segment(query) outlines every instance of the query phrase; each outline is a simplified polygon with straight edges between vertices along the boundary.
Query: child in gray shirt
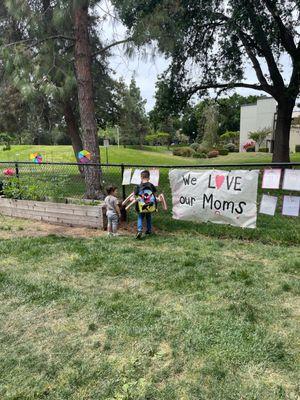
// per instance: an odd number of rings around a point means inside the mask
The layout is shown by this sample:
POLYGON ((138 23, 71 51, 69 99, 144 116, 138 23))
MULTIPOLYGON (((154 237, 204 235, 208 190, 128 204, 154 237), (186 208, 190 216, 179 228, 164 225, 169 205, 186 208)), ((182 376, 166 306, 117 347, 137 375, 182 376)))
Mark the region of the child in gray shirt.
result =
POLYGON ((107 196, 105 199, 107 222, 107 231, 109 236, 114 235, 112 236, 116 236, 118 235, 117 231, 119 222, 119 219, 121 215, 117 197, 117 187, 113 186, 111 186, 107 188, 107 196))

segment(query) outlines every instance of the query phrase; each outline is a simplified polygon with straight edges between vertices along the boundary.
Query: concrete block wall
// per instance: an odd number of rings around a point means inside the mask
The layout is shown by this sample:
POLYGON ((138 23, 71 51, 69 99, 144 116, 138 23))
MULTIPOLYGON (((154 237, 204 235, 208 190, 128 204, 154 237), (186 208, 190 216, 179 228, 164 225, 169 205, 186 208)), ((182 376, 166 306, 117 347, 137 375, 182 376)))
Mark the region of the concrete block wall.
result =
POLYGON ((91 206, 85 205, 78 205, 48 202, 25 200, 19 200, 3 198, 0 198, 0 214, 15 217, 38 220, 46 222, 71 226, 77 226, 93 228, 104 229, 106 223, 104 215, 105 209, 104 205, 91 206))

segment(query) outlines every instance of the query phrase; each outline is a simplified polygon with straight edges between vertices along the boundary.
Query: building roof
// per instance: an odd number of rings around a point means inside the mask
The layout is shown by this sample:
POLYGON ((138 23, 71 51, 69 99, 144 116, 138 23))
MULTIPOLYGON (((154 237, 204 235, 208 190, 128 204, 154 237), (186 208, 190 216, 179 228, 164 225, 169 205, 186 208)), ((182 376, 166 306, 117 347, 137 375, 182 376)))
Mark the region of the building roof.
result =
POLYGON ((254 103, 242 104, 241 107, 257 106, 257 102, 261 100, 266 100, 268 99, 276 101, 273 97, 269 96, 262 96, 258 98, 257 97, 256 103, 254 103))

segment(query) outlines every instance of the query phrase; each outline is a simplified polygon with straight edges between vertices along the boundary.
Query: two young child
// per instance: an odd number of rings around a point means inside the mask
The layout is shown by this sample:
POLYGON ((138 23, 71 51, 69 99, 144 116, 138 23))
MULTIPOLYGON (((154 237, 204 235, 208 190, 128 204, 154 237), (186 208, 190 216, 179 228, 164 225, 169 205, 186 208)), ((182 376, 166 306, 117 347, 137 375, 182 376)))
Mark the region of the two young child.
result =
MULTIPOLYGON (((117 188, 114 186, 110 186, 107 190, 107 197, 105 198, 107 221, 108 221, 107 230, 109 235, 118 236, 117 232, 119 221, 121 215, 117 197, 117 188)), ((152 232, 152 216, 151 212, 145 213, 140 212, 138 203, 136 203, 136 210, 138 215, 137 226, 137 233, 136 238, 141 239, 143 231, 143 222, 146 218, 146 235, 150 235, 152 232)), ((156 196, 157 190, 155 186, 150 182, 150 173, 147 169, 141 172, 141 183, 135 187, 134 194, 136 196, 147 191, 155 196, 156 196)))

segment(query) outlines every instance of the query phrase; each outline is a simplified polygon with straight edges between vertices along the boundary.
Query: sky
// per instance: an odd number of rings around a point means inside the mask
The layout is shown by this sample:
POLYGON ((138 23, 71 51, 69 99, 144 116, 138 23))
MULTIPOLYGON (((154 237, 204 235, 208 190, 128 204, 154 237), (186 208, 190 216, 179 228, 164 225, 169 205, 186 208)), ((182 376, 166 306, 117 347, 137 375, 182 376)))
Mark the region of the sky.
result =
MULTIPOLYGON (((146 106, 146 112, 150 111, 154 106, 155 102, 155 84, 159 75, 165 71, 169 63, 161 54, 156 53, 155 58, 151 54, 153 50, 144 48, 140 51, 134 51, 134 56, 128 57, 125 53, 125 45, 119 45, 111 49, 111 55, 109 61, 110 66, 115 73, 114 78, 123 78, 128 85, 133 77, 134 77, 141 92, 141 96, 147 101, 146 106)), ((116 19, 113 8, 108 0, 103 0, 96 9, 97 13, 101 16, 105 16, 105 20, 99 25, 99 33, 105 45, 126 38, 126 29, 121 22, 116 19)))
MULTIPOLYGON (((114 78, 123 78, 125 82, 129 84, 132 77, 134 77, 141 92, 141 96, 147 101, 146 106, 147 113, 154 107, 155 101, 155 86, 159 75, 163 73, 168 67, 169 63, 162 54, 152 49, 144 49, 140 52, 136 51, 133 56, 129 57, 126 54, 124 44, 111 48, 111 55, 109 59, 110 66, 115 72, 114 78), (154 51, 155 56, 151 55, 154 51)), ((97 8, 97 14, 102 17, 105 16, 104 20, 100 23, 99 29, 99 33, 104 44, 109 44, 117 40, 126 38, 126 29, 122 24, 115 16, 113 8, 108 0, 103 0, 97 8)), ((245 77, 244 81, 248 83, 257 83, 257 79, 254 71, 249 64, 245 71, 245 77)), ((287 56, 283 56, 280 61, 283 67, 283 76, 287 78, 291 70, 290 60, 287 56)), ((261 94, 266 95, 266 93, 254 90, 241 88, 234 91, 228 92, 229 95, 235 92, 245 96, 252 94, 260 95, 261 94)), ((264 72, 267 72, 266 67, 264 72)), ((213 97, 213 90, 211 94, 213 97)))

